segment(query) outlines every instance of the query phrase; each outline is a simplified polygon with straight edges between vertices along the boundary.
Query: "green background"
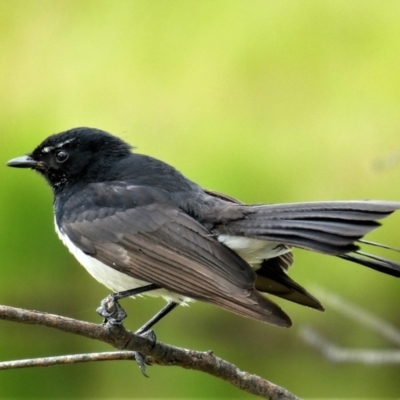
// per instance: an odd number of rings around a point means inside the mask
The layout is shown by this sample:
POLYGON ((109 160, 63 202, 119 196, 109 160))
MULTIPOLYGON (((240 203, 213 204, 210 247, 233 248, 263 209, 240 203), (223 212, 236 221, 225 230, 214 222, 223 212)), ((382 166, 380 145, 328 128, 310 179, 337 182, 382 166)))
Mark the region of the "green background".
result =
MULTIPOLYGON (((137 151, 150 154, 178 167, 184 174, 205 187, 227 193, 249 203, 378 198, 390 200, 400 199, 398 184, 400 166, 390 164, 390 155, 400 151, 400 1, 280 1, 250 0, 202 1, 0 0, 0 163, 30 151, 49 134, 79 126, 90 126, 108 130, 138 147, 137 151), (375 168, 383 159, 388 168, 375 168)), ((261 375, 305 398, 395 398, 400 396, 400 365, 373 366, 331 363, 301 340, 298 329, 309 324, 343 347, 389 349, 395 346, 328 307, 325 314, 281 302, 294 321, 294 329, 285 330, 259 323, 199 303, 177 310, 157 326, 156 333, 160 341, 198 350, 213 349, 216 354, 253 373, 261 375)), ((94 310, 109 291, 93 280, 60 243, 53 230, 52 193, 41 178, 32 172, 8 169, 0 167, 1 184, 0 213, 0 246, 1 256, 0 303, 100 322, 94 310)), ((175 368, 149 367, 150 380, 144 378, 132 362, 106 362, 45 368, 6 371, 0 372, 0 397, 187 398, 253 398, 226 383, 201 373, 175 368)), ((400 327, 400 281, 334 258, 298 251, 291 275, 309 288, 316 285, 341 295, 400 327)), ((0 321, 0 360, 111 350, 108 345, 48 329, 0 321)), ((134 330, 164 304, 161 300, 149 299, 124 300, 123 304, 129 314, 126 326, 134 330)), ((393 216, 370 239, 400 247, 399 216, 393 216)))

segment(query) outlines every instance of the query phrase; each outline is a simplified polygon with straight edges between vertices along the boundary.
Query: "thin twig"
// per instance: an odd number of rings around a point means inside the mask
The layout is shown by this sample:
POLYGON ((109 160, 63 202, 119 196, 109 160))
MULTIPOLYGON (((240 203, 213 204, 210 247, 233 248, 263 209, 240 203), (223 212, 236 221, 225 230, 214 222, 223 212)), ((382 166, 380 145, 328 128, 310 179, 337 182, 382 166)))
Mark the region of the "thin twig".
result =
POLYGON ((0 363, 0 370, 34 367, 45 367, 64 364, 69 364, 86 362, 101 361, 131 360, 135 360, 135 353, 131 351, 116 351, 114 352, 90 353, 83 354, 69 355, 50 357, 18 360, 1 362, 0 363))
MULTIPOLYGON (((299 331, 302 338, 305 342, 319 351, 328 359, 333 362, 352 363, 360 363, 370 365, 395 364, 400 364, 400 350, 394 349, 383 350, 379 349, 354 349, 341 347, 331 341, 315 330, 310 327, 302 326, 299 331)), ((331 292, 318 288, 314 288, 313 292, 327 304, 344 316, 364 326, 369 330, 375 332, 389 341, 398 345, 400 344, 400 330, 385 320, 331 292)))
POLYGON ((353 349, 340 347, 325 338, 315 330, 304 325, 300 330, 300 334, 304 341, 321 352, 325 357, 331 361, 339 363, 354 363, 370 365, 375 365, 400 364, 400 350, 385 350, 353 349))
POLYGON ((391 324, 387 321, 375 315, 361 307, 354 304, 346 300, 338 295, 326 290, 315 287, 313 290, 319 298, 322 298, 324 302, 349 319, 367 327, 368 329, 377 333, 381 336, 390 341, 400 347, 400 329, 391 324))
POLYGON ((200 352, 176 347, 159 342, 154 343, 149 339, 135 334, 125 329, 122 325, 116 326, 108 323, 100 325, 51 314, 0 305, 0 319, 30 324, 41 325, 108 343, 120 351, 113 353, 102 353, 105 355, 99 357, 98 353, 35 359, 29 360, 12 361, 0 364, 0 369, 45 366, 77 362, 98 361, 121 359, 132 359, 132 351, 138 351, 151 359, 155 364, 167 366, 179 366, 183 368, 201 371, 222 379, 244 391, 271 400, 298 400, 298 398, 284 389, 258 376, 240 370, 234 365, 213 355, 213 352, 200 352))

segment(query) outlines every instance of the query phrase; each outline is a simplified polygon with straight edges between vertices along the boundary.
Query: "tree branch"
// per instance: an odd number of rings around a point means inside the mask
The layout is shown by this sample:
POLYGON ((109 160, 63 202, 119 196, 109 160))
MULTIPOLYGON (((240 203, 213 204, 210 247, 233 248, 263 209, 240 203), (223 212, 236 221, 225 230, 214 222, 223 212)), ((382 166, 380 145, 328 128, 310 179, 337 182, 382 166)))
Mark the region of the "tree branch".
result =
POLYGON ((92 353, 82 354, 49 357, 19 360, 0 362, 0 370, 34 367, 44 367, 65 364, 69 364, 86 362, 101 361, 128 360, 135 360, 135 352, 129 351, 117 351, 113 352, 92 353))
POLYGON ((57 315, 0 305, 0 319, 29 324, 40 325, 83 336, 87 338, 94 339, 110 344, 115 348, 124 351, 75 355, 14 361, 0 363, 0 369, 20 368, 29 367, 93 361, 122 360, 135 360, 134 351, 137 351, 150 358, 155 364, 167 366, 176 366, 201 371, 222 379, 244 391, 271 400, 298 400, 298 398, 284 389, 258 376, 240 370, 234 365, 216 356, 211 352, 202 352, 184 349, 159 342, 155 343, 149 339, 135 334, 125 329, 122 325, 116 326, 108 323, 99 325, 57 315))
POLYGON ((316 349, 321 352, 324 357, 331 361, 339 363, 358 363, 370 365, 400 364, 400 351, 392 349, 384 350, 354 349, 338 346, 327 339, 311 327, 303 326, 300 330, 300 334, 305 342, 316 349))
MULTIPOLYGON (((300 330, 300 335, 305 342, 319 351, 330 361, 346 363, 361 363, 369 365, 396 364, 400 364, 400 350, 391 349, 387 350, 354 349, 338 346, 311 327, 303 326, 300 330)), ((352 303, 338 295, 315 286, 313 292, 327 304, 342 315, 359 324, 364 326, 367 330, 372 331, 398 346, 400 345, 400 330, 388 322, 357 305, 352 303)))

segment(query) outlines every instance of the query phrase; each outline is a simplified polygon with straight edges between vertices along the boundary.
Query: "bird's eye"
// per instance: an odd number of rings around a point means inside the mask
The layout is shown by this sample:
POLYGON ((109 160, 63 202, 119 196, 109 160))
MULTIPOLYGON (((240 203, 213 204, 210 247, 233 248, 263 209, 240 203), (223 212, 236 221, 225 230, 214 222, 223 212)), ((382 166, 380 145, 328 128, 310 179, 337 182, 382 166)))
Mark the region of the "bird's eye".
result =
POLYGON ((64 150, 59 150, 55 155, 56 160, 58 163, 62 163, 66 161, 69 157, 69 154, 64 150))

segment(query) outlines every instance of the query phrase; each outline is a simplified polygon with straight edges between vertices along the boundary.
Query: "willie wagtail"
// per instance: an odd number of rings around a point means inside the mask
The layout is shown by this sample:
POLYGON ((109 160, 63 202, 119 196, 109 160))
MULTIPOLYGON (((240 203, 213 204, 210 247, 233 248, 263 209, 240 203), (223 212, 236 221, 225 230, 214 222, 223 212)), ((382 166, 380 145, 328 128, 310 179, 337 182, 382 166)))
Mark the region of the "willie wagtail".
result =
POLYGON ((120 298, 144 293, 165 298, 169 303, 137 332, 145 332, 177 305, 193 300, 204 301, 240 315, 284 327, 291 326, 290 316, 262 293, 271 294, 299 304, 323 311, 321 303, 306 290, 288 276, 288 270, 293 262, 292 246, 345 259, 396 277, 400 277, 400 263, 360 251, 359 243, 388 248, 382 245, 362 240, 363 236, 379 226, 377 221, 400 209, 400 202, 372 201, 340 201, 253 205, 246 205, 226 195, 204 189, 186 178, 172 166, 151 157, 131 152, 131 146, 120 139, 101 130, 83 127, 70 130, 48 137, 29 155, 10 160, 7 166, 34 169, 46 178, 54 193, 55 228, 60 238, 70 251, 92 276, 116 293, 102 302, 100 313, 112 323, 120 323, 125 316, 117 301, 120 298))

